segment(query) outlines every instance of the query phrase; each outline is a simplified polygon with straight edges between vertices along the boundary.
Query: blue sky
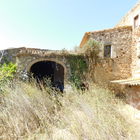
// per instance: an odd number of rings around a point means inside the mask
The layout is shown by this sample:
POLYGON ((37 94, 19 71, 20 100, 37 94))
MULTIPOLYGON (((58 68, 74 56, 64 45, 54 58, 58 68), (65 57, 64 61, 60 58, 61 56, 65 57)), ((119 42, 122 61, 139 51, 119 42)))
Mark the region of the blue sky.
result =
POLYGON ((138 0, 0 0, 0 49, 4 49, 14 47, 23 47, 23 46, 27 47, 47 49, 53 49, 53 50, 66 48, 67 49, 73 49, 74 47, 79 45, 82 38, 85 32, 103 29, 106 28, 110 28, 114 26, 118 23, 121 18, 125 15, 128 10, 130 10, 137 1, 138 0))

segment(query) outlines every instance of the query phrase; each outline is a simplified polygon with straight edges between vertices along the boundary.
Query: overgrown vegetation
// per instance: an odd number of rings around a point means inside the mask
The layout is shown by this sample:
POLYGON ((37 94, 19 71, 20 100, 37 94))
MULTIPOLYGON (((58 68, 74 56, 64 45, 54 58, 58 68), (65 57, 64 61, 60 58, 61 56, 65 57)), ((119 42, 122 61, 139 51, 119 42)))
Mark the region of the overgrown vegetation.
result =
POLYGON ((9 86, 9 81, 13 78, 16 71, 16 65, 11 63, 7 64, 0 65, 0 85, 2 90, 0 90, 0 140, 13 140, 17 139, 22 140, 140 140, 140 135, 138 130, 140 129, 139 125, 140 121, 135 118, 135 114, 139 112, 115 97, 115 95, 107 89, 103 89, 96 85, 90 85, 88 90, 84 91, 78 90, 82 82, 86 80, 86 72, 89 72, 93 66, 89 66, 88 62, 98 60, 99 50, 98 44, 92 40, 85 45, 89 45, 86 50, 82 53, 78 55, 68 55, 68 59, 70 66, 71 71, 71 75, 70 80, 75 86, 64 92, 63 94, 58 91, 53 90, 48 83, 45 87, 40 85, 37 87, 35 82, 31 80, 29 83, 26 83, 19 81, 9 86))
POLYGON ((124 103, 116 98, 111 92, 106 89, 102 89, 95 85, 91 87, 89 91, 82 92, 74 88, 68 91, 61 96, 61 93, 53 91, 49 87, 41 91, 33 84, 18 82, 13 89, 6 86, 4 92, 0 94, 1 95, 0 112, 0 140, 5 140, 17 139, 28 140, 85 140, 136 140, 140 138, 137 134, 134 122, 128 118, 133 117, 128 114, 131 109, 131 114, 135 112, 124 103), (124 109, 127 115, 122 113, 124 109))
POLYGON ((78 88, 79 88, 83 80, 85 80, 86 76, 85 78, 86 75, 85 75, 88 69, 88 65, 86 61, 86 57, 85 57, 82 55, 70 55, 68 61, 70 65, 71 72, 70 81, 78 88))
POLYGON ((101 44, 93 39, 89 39, 83 47, 77 50, 77 54, 75 55, 76 54, 72 55, 69 55, 68 63, 69 61, 71 71, 71 75, 70 79, 72 83, 74 83, 75 86, 79 88, 81 84, 84 81, 85 82, 87 78, 87 76, 88 75, 92 75, 88 77, 89 79, 89 77, 93 77, 94 74, 93 73, 95 66, 97 63, 99 59, 100 47, 101 44))
POLYGON ((70 55, 68 57, 68 61, 70 65, 71 73, 70 81, 78 88, 80 87, 84 80, 85 82, 87 78, 87 74, 85 73, 88 73, 88 75, 92 73, 92 71, 94 71, 95 64, 97 63, 99 56, 100 50, 100 46, 101 44, 93 39, 89 39, 84 46, 76 51, 77 53, 78 54, 70 55))
POLYGON ((83 47, 81 51, 82 51, 87 58, 88 58, 89 67, 88 71, 89 69, 88 74, 89 72, 89 77, 92 79, 94 79, 94 70, 96 66, 100 59, 99 60, 99 56, 101 49, 100 51, 101 45, 101 44, 95 40, 93 39, 89 39, 83 47))
POLYGON ((5 84, 9 81, 13 79, 14 77, 15 72, 16 74, 16 65, 10 62, 11 63, 8 63, 0 64, 0 86, 1 86, 5 84))
POLYGON ((101 44, 95 40, 93 39, 89 39, 81 49, 81 51, 85 53, 85 55, 92 59, 98 59, 100 51, 100 46, 101 44))

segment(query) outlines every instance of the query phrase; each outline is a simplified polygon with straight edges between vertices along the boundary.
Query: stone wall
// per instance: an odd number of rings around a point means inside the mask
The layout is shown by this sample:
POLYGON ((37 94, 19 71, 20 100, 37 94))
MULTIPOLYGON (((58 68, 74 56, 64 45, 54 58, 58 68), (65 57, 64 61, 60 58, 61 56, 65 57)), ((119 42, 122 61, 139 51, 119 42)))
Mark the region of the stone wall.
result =
POLYGON ((31 66, 36 63, 42 61, 52 61, 57 63, 61 65, 62 67, 63 65, 64 71, 64 77, 65 83, 68 82, 70 75, 70 68, 69 64, 67 60, 67 57, 62 52, 58 51, 48 51, 42 50, 42 51, 39 49, 34 50, 30 49, 24 49, 26 50, 21 50, 17 55, 16 62, 18 66, 18 70, 17 72, 20 76, 20 77, 24 78, 25 77, 26 79, 26 73, 27 75, 30 71, 31 66))
POLYGON ((132 42, 132 67, 131 65, 132 73, 132 77, 140 77, 140 38, 139 40, 140 32, 140 28, 135 28, 137 29, 133 29, 132 42))
POLYGON ((140 110, 140 93, 139 95, 140 91, 140 86, 138 85, 133 86, 127 85, 126 84, 125 90, 126 102, 136 108, 140 110))
POLYGON ((95 65, 95 67, 93 71, 93 77, 95 82, 100 83, 105 85, 110 83, 111 80, 125 79, 131 76, 131 65, 132 61, 131 56, 132 36, 132 28, 130 27, 120 27, 122 28, 117 28, 106 30, 101 31, 93 32, 90 33, 90 38, 91 38, 99 42, 100 44, 100 52, 99 56, 100 56, 99 62, 95 65), (104 46, 110 44, 112 49, 111 54, 111 58, 104 58, 104 46))
POLYGON ((0 53, 1 62, 0 63, 11 62, 16 63, 16 57, 20 50, 24 48, 10 48, 12 49, 1 50, 0 53))
MULTIPOLYGON (((54 63, 58 64, 56 70, 54 67, 54 73, 53 77, 55 81, 59 81, 61 79, 65 80, 64 81, 65 86, 69 85, 69 82, 72 82, 72 80, 74 76, 72 70, 74 70, 77 74, 78 70, 81 75, 80 80, 85 76, 84 72, 83 63, 86 62, 88 63, 87 59, 83 54, 79 54, 75 52, 63 50, 60 51, 56 50, 37 49, 35 48, 28 48, 22 47, 24 48, 20 48, 4 50, 4 55, 3 62, 6 62, 4 58, 8 59, 9 62, 12 62, 17 64, 17 77, 23 80, 27 81, 31 78, 29 78, 31 75, 31 67, 35 64, 39 62, 46 61, 49 63, 54 63), (55 71, 57 71, 58 70, 58 66, 60 66, 59 68, 59 73, 55 71), (81 66, 82 64, 82 68, 80 67, 81 69, 79 69, 79 66, 81 66), (80 61, 76 61, 76 60, 80 60, 80 61), (80 64, 78 63, 80 62, 80 64)), ((43 70, 40 69, 40 74, 43 70)), ((48 71, 51 69, 50 66, 48 71)), ((86 69, 87 71, 87 68, 86 69)))

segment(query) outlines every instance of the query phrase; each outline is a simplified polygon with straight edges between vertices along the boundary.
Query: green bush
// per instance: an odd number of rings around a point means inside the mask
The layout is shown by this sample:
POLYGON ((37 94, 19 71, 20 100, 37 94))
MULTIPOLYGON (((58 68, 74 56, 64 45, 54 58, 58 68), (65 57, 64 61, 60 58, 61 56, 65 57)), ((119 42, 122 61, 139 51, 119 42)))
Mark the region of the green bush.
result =
POLYGON ((70 81, 78 88, 80 88, 80 86, 82 82, 85 78, 85 73, 86 73, 88 69, 88 65, 86 61, 86 58, 82 55, 73 55, 69 56, 69 60, 68 58, 69 62, 71 71, 70 81))
POLYGON ((16 65, 10 62, 11 63, 6 64, 6 63, 0 65, 0 85, 4 84, 10 80, 12 80, 14 77, 15 72, 16 74, 16 65))

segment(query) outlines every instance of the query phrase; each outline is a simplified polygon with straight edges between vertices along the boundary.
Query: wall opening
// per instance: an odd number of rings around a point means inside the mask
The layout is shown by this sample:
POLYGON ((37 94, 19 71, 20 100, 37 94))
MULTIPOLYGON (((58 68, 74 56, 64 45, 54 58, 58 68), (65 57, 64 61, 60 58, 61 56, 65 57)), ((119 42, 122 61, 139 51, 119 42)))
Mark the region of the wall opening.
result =
POLYGON ((111 45, 105 45, 104 48, 104 57, 109 58, 111 57, 111 45))
POLYGON ((32 77, 36 79, 37 83, 42 84, 44 86, 46 86, 49 78, 50 82, 51 86, 55 88, 55 89, 59 89, 62 93, 63 92, 64 86, 64 67, 60 64, 57 63, 53 61, 40 61, 38 62, 37 62, 31 66, 30 71, 30 75, 31 73, 32 77))
POLYGON ((138 15, 134 17, 134 28, 138 27, 139 25, 139 15, 138 15))

